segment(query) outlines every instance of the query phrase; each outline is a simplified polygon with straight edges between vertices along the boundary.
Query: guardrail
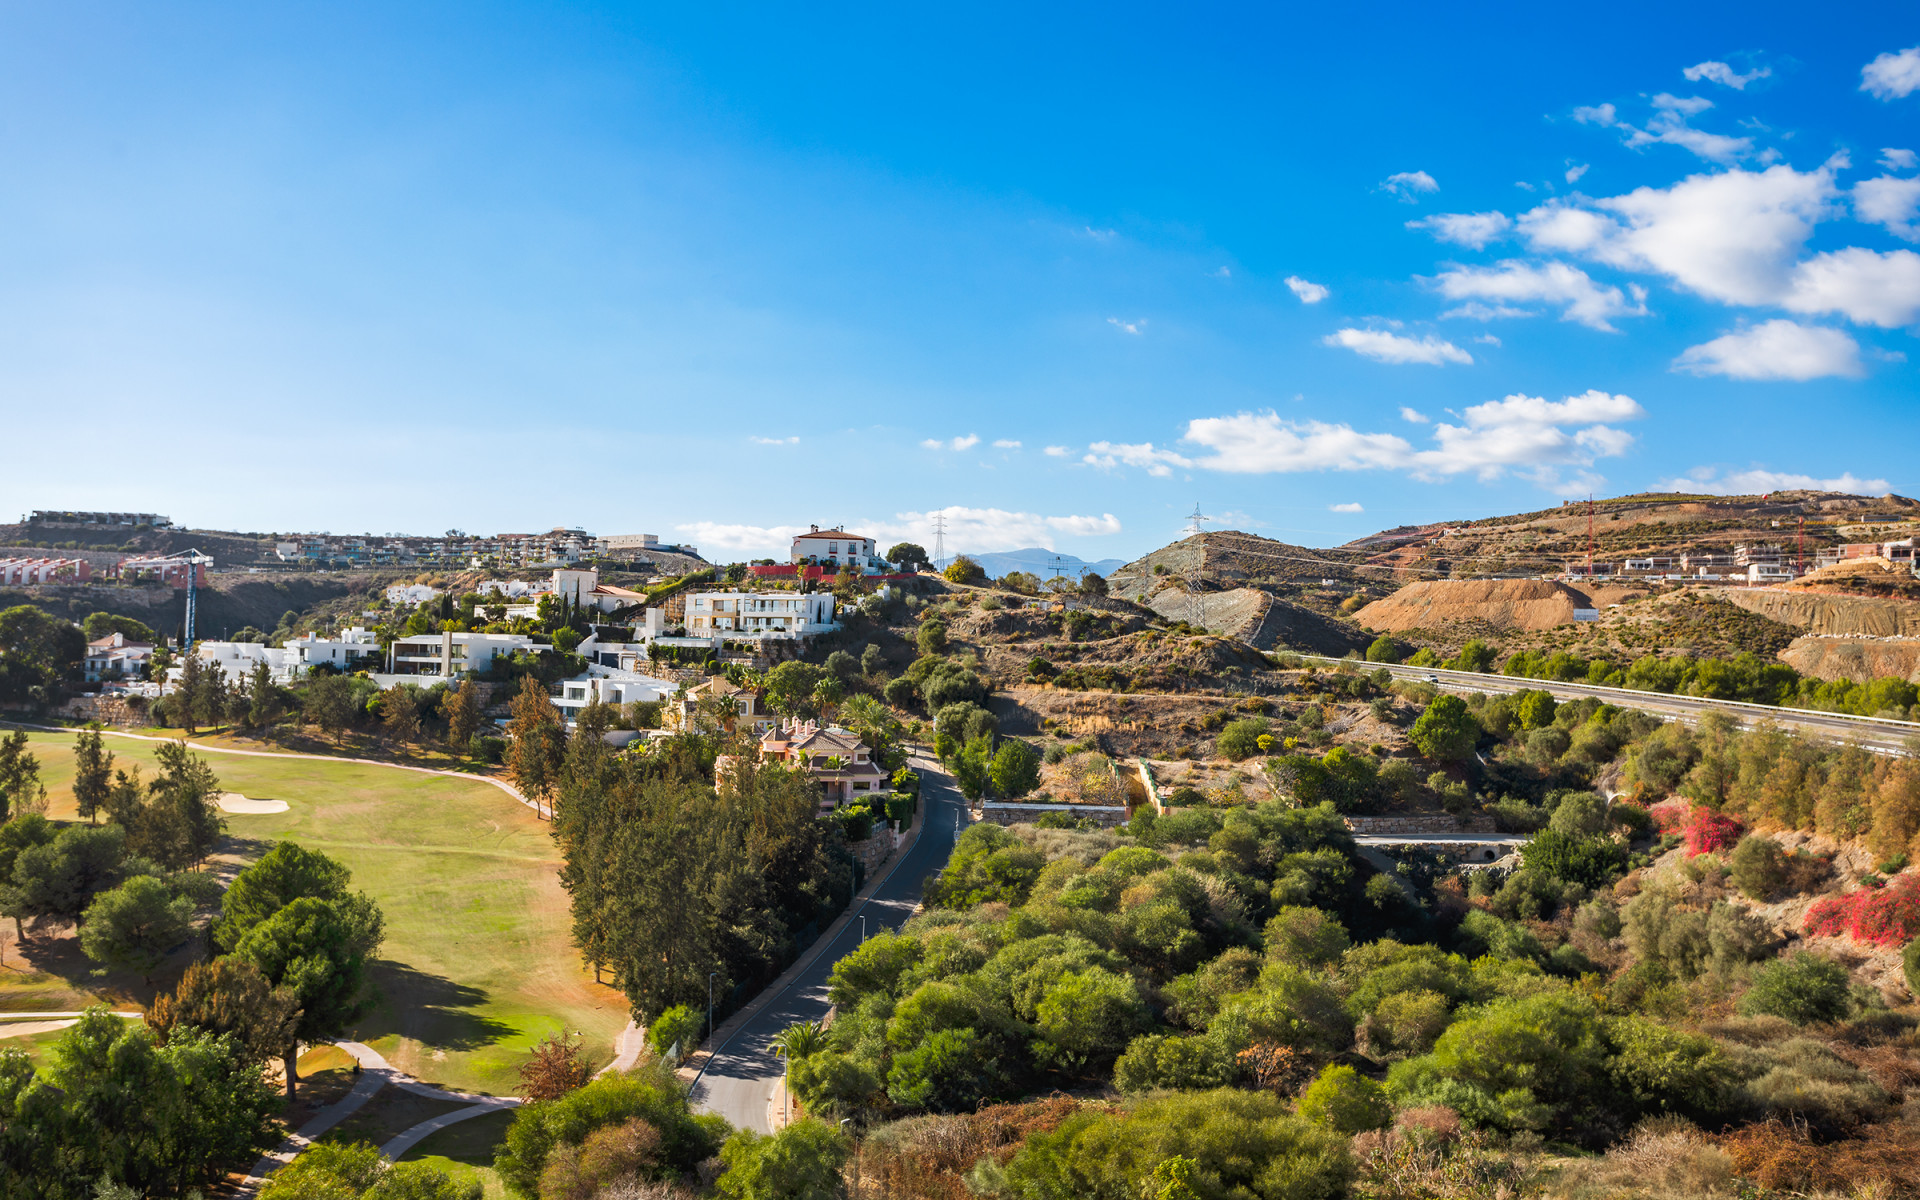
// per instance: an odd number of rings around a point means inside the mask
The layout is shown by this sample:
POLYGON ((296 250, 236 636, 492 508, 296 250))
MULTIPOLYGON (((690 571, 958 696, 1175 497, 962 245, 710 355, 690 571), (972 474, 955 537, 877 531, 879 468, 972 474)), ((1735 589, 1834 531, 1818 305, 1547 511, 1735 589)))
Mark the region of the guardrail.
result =
MULTIPOLYGON (((1874 725, 1894 726, 1920 733, 1920 722, 1817 710, 1810 710, 1714 698, 1608 686, 1581 681, 1541 680, 1444 668, 1425 668, 1381 663, 1368 665, 1387 668, 1391 673, 1423 674, 1475 681, 1496 680, 1518 684, 1553 684, 1619 695, 1623 697, 1662 698, 1752 710, 1756 712, 1847 720, 1874 725)), ((1351 659, 1340 659, 1289 651, 1294 657, 1336 664, 1359 662, 1351 659)))

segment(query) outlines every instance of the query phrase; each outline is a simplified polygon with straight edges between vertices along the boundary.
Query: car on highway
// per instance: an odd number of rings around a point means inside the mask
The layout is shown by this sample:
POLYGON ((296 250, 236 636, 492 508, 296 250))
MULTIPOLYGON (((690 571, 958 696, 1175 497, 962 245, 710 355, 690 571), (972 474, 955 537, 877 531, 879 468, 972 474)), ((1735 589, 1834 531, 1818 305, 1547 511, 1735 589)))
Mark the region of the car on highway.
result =
POLYGON ((1439 685, 1440 679, 1435 675, 1429 674, 1425 676, 1423 681, 1430 684, 1439 685))

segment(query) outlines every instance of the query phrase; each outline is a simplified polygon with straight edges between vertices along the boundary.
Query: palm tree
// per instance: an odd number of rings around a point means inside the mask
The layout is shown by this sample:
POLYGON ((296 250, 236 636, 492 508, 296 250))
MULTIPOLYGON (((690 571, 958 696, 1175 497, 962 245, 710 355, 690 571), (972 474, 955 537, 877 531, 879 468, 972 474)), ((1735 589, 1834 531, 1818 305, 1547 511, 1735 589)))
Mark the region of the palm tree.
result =
POLYGON ((787 1093, 790 1095, 790 1070, 792 1061, 797 1058, 806 1058, 827 1048, 828 1043, 824 1025, 818 1021, 794 1023, 777 1035, 772 1044, 772 1049, 783 1058, 787 1093))

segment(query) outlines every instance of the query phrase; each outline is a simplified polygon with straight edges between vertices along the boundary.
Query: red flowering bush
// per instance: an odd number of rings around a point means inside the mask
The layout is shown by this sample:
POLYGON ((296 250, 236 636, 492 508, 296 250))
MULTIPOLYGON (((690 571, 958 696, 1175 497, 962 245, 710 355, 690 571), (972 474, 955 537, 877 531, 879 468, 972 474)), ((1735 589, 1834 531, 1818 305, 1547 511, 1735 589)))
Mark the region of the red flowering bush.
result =
POLYGON ((1920 875, 1906 872, 1886 887, 1863 889, 1842 895, 1822 898, 1809 908, 1802 927, 1806 933, 1819 936, 1849 936, 1857 941, 1878 946, 1903 945, 1920 935, 1920 875))
POLYGON ((1701 807, 1695 809, 1688 818, 1682 830, 1689 857, 1729 850, 1737 843, 1744 832, 1744 825, 1735 818, 1701 807))

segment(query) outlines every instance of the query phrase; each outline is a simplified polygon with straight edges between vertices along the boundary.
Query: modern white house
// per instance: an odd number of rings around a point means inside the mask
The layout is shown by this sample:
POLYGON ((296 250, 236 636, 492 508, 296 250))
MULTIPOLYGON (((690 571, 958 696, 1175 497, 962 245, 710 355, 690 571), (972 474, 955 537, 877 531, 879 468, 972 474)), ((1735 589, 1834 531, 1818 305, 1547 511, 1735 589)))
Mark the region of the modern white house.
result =
POLYGON ((303 671, 311 671, 314 666, 325 665, 344 671, 351 671, 379 667, 384 657, 377 635, 366 628, 355 626, 330 638, 311 632, 285 642, 285 648, 296 652, 303 671))
POLYGON ((677 683, 628 672, 601 669, 562 682, 560 694, 553 699, 554 706, 560 709, 570 723, 576 719, 580 710, 597 699, 600 703, 614 705, 642 702, 659 702, 671 698, 679 687, 677 683))
POLYGON ((396 585, 387 587, 384 592, 385 598, 390 604, 416 606, 437 598, 444 593, 442 589, 420 584, 396 585))
POLYGON ((830 593, 728 591, 692 592, 686 597, 685 622, 688 636, 698 638, 719 636, 736 639, 801 638, 840 629, 835 617, 835 599, 830 593))
POLYGON ((398 676, 426 676, 449 679, 490 669, 495 658, 521 652, 545 653, 550 646, 537 644, 526 635, 452 631, 442 633, 415 635, 396 639, 389 649, 387 674, 398 676))
MULTIPOLYGON (((289 684, 306 672, 296 651, 257 643, 203 640, 195 644, 194 651, 204 666, 219 665, 229 685, 236 683, 251 675, 257 664, 264 662, 268 667, 272 681, 277 684, 289 684)), ((176 665, 167 669, 166 689, 171 690, 184 673, 184 666, 176 665)))
POLYGON ((836 567, 848 565, 867 574, 886 571, 890 565, 876 555, 876 543, 872 538, 848 533, 841 529, 821 530, 818 525, 813 525, 810 532, 793 537, 791 545, 790 562, 796 565, 823 565, 836 567))
POLYGON ((553 570, 551 591, 562 600, 586 609, 607 613, 647 603, 646 593, 599 583, 597 569, 562 569, 553 570))

